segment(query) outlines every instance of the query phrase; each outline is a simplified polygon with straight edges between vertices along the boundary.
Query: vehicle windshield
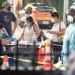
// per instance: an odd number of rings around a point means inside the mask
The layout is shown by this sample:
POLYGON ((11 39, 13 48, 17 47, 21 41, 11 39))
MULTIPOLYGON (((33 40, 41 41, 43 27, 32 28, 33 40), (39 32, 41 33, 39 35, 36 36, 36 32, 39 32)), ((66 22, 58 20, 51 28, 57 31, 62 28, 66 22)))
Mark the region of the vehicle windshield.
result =
POLYGON ((33 6, 37 7, 35 9, 42 12, 48 12, 52 10, 52 6, 44 3, 40 3, 36 4, 33 4, 33 6))

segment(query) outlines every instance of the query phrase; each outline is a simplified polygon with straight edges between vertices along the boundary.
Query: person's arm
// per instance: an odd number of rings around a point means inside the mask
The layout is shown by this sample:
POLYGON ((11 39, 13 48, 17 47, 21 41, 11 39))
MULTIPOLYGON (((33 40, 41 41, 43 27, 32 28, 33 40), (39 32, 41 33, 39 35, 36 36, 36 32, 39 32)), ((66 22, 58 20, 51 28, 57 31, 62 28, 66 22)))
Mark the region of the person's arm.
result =
POLYGON ((66 27, 64 22, 61 22, 60 26, 60 30, 58 32, 54 31, 47 31, 52 34, 63 35, 65 33, 66 27))
POLYGON ((18 21, 13 13, 11 13, 12 15, 12 22, 14 22, 14 27, 12 31, 12 35, 13 35, 17 27, 18 21))
POLYGON ((6 44, 10 43, 10 40, 2 39, 1 41, 2 45, 6 45, 6 44))
POLYGON ((21 28, 24 28, 26 23, 26 17, 24 15, 22 18, 21 16, 20 23, 21 28))
POLYGON ((70 37, 71 41, 71 45, 72 49, 71 50, 75 51, 75 30, 70 37))
POLYGON ((34 30, 37 37, 38 38, 40 34, 41 31, 40 30, 38 24, 34 24, 34 30))
POLYGON ((17 24, 17 20, 15 21, 14 22, 14 27, 12 31, 12 36, 16 30, 18 22, 17 24))
POLYGON ((60 29, 62 30, 58 32, 54 31, 47 31, 52 34, 56 34, 59 35, 64 34, 64 33, 66 29, 60 29))
POLYGON ((23 39, 24 41, 24 31, 23 29, 23 34, 22 32, 20 39, 19 37, 19 41, 23 39))

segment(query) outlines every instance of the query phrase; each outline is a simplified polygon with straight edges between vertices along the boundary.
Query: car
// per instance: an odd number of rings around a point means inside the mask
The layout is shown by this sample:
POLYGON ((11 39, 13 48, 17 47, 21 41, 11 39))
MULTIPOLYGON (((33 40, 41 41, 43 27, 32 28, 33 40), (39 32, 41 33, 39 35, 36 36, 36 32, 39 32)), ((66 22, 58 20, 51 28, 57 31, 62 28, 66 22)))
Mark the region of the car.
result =
POLYGON ((75 2, 73 2, 70 8, 71 9, 75 9, 75 2))
POLYGON ((69 10, 74 9, 75 9, 75 2, 73 2, 67 11, 66 14, 68 14, 69 10))
POLYGON ((26 9, 29 7, 33 8, 32 9, 32 14, 31 15, 38 24, 40 28, 52 28, 52 27, 51 24, 52 26, 51 20, 51 16, 50 11, 52 11, 54 9, 55 12, 57 10, 51 5, 49 5, 45 3, 29 3, 23 8, 26 9))

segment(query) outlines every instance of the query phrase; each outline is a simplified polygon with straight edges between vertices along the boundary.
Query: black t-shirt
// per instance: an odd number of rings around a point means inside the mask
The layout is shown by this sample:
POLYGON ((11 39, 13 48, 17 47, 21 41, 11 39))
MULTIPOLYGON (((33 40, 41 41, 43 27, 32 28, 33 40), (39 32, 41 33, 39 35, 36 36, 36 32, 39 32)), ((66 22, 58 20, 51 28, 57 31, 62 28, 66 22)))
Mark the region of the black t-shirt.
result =
POLYGON ((16 19, 15 15, 11 12, 5 13, 7 12, 1 11, 0 14, 0 24, 1 22, 4 26, 4 27, 8 33, 10 37, 12 35, 11 32, 11 24, 12 20, 14 23, 16 20, 16 19))

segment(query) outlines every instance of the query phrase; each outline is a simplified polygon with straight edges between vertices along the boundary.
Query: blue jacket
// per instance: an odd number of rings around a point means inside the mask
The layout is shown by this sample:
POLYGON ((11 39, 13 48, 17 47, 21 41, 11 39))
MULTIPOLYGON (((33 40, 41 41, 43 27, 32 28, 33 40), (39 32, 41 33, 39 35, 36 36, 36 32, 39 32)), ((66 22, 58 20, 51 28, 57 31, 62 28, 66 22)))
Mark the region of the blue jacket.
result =
MULTIPOLYGON (((64 35, 63 44, 62 49, 62 53, 66 54, 68 51, 68 47, 69 49, 70 54, 71 52, 75 52, 75 22, 74 24, 70 24, 67 28, 64 35), (69 41, 69 46, 67 46, 67 42, 69 41)), ((63 63, 67 63, 67 56, 66 55, 62 55, 63 59, 63 63)))

